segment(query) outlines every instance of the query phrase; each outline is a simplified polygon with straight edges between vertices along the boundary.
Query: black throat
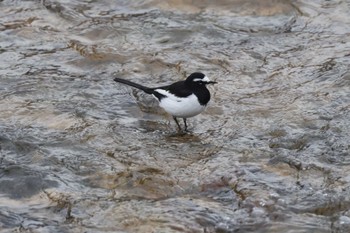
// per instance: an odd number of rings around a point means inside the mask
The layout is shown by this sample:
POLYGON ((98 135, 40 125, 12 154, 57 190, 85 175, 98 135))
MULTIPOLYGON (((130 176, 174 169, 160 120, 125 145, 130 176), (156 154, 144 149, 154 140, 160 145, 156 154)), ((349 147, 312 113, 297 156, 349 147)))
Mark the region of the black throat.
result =
POLYGON ((207 104, 210 100, 210 93, 208 89, 207 89, 205 85, 198 87, 194 89, 193 93, 197 96, 198 100, 201 105, 207 105, 207 104))

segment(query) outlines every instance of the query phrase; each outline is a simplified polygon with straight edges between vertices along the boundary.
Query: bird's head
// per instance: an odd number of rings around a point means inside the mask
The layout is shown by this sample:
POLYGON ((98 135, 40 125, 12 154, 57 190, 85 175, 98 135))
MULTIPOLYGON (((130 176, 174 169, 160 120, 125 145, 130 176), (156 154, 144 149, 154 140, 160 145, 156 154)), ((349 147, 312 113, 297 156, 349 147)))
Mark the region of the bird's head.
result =
POLYGON ((193 73, 189 76, 187 77, 186 82, 187 83, 191 85, 205 85, 203 86, 210 84, 214 84, 218 83, 214 81, 210 81, 208 77, 202 73, 198 72, 194 72, 196 73, 193 73))

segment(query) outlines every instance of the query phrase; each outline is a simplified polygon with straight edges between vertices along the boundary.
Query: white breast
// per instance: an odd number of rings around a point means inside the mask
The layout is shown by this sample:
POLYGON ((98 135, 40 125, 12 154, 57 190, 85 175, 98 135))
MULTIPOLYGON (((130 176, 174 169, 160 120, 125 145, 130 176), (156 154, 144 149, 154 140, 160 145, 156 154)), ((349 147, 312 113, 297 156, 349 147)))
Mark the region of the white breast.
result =
POLYGON ((177 97, 165 90, 160 89, 156 89, 157 92, 167 97, 165 97, 161 99, 159 105, 167 112, 173 116, 183 118, 187 118, 192 117, 199 114, 204 110, 206 106, 200 105, 197 96, 193 94, 187 97, 181 98, 182 97, 177 97))

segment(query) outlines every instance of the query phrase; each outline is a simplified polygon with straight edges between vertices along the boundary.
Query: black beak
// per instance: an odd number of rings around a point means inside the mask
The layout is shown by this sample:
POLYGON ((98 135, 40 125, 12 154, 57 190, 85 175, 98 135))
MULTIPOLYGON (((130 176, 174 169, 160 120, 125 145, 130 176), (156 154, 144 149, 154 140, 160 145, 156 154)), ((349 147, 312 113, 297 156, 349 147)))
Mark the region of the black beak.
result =
POLYGON ((207 84, 216 84, 218 83, 214 81, 211 81, 207 82, 207 84))

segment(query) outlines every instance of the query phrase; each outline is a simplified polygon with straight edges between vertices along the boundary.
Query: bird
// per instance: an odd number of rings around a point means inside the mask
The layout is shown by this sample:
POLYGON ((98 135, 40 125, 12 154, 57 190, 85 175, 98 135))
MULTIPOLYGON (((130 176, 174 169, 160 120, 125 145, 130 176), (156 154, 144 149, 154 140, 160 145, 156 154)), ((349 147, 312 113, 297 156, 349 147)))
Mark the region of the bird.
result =
POLYGON ((159 103, 159 106, 172 116, 178 127, 179 131, 183 131, 179 123, 177 118, 182 118, 185 126, 184 130, 187 131, 187 118, 193 117, 199 114, 204 111, 211 97, 210 93, 206 86, 210 84, 215 84, 218 82, 211 81, 207 76, 200 72, 194 72, 188 76, 185 80, 175 82, 169 85, 152 88, 144 86, 140 84, 124 79, 118 77, 114 78, 114 81, 120 83, 139 89, 146 93, 151 95, 157 99, 159 103))

